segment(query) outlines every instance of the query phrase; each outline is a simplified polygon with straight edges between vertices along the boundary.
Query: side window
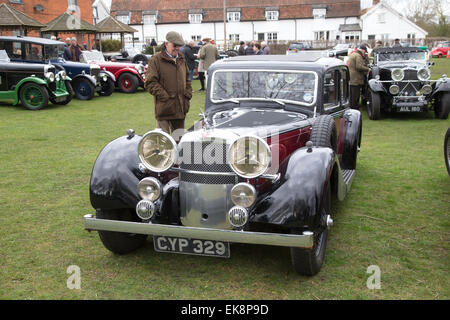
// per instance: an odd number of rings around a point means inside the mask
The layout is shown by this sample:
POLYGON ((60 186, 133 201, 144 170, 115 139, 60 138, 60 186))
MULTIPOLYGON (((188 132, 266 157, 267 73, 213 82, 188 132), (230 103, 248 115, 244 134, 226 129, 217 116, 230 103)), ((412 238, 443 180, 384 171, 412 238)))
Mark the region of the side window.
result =
POLYGON ((22 48, 21 50, 22 43, 20 42, 12 42, 6 41, 2 43, 0 48, 3 50, 7 50, 6 51, 10 59, 22 59, 22 48))
POLYGON ((342 69, 340 70, 341 74, 341 84, 340 88, 341 92, 341 104, 345 104, 348 103, 349 99, 349 79, 347 69, 342 69))
POLYGON ((332 70, 327 72, 324 76, 323 102, 324 107, 325 109, 334 107, 339 105, 339 90, 338 92, 339 84, 339 70, 332 70))
POLYGON ((38 44, 28 43, 26 43, 25 46, 25 58, 26 60, 35 61, 43 61, 42 46, 38 44))

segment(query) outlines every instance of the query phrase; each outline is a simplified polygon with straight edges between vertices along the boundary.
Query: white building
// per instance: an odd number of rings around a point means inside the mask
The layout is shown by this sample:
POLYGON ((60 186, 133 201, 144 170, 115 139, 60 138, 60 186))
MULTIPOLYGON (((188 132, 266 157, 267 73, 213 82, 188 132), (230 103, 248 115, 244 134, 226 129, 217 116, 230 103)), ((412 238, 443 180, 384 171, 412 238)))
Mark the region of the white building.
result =
POLYGON ((397 39, 409 40, 411 42, 415 42, 419 39, 424 39, 428 33, 409 20, 402 14, 384 2, 382 1, 365 11, 360 17, 362 29, 362 38, 370 40, 375 39, 379 39, 383 41, 397 39))
POLYGON ((110 15, 110 9, 108 5, 109 4, 106 4, 104 0, 95 0, 92 5, 93 11, 93 24, 95 25, 110 15))

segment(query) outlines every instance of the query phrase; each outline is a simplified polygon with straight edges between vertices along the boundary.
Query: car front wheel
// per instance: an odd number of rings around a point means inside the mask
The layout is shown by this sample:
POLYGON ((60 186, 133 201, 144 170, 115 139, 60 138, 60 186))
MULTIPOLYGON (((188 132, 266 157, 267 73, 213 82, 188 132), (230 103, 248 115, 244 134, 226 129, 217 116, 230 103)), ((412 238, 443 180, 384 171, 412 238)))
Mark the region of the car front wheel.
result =
POLYGON ((66 96, 64 100, 60 101, 56 101, 56 99, 52 98, 50 98, 50 100, 53 104, 62 105, 66 105, 72 100, 74 92, 73 93, 73 89, 70 83, 70 81, 65 81, 65 83, 66 89, 69 94, 66 96))
POLYGON ((95 93, 95 86, 87 79, 76 79, 72 81, 72 86, 74 90, 75 94, 75 97, 80 100, 89 100, 93 98, 95 93))
POLYGON ((44 86, 31 82, 25 84, 20 88, 19 97, 21 102, 24 107, 30 110, 38 110, 43 108, 47 106, 49 101, 49 94, 47 90, 44 86))
MULTIPOLYGON (((100 239, 105 247, 112 252, 118 254, 126 254, 131 252, 141 247, 145 244, 147 237, 146 235, 138 234, 132 234, 119 232, 105 231, 98 231, 100 239)), ((97 209, 96 214, 97 219, 115 220, 124 221, 131 221, 136 222, 137 220, 131 209, 97 209)))
POLYGON ((381 109, 381 99, 380 94, 372 91, 370 91, 370 102, 367 108, 367 111, 369 119, 374 120, 378 120, 380 119, 381 109))
POLYGON ((327 242, 328 234, 328 228, 326 225, 327 216, 331 214, 331 187, 328 185, 326 193, 323 200, 320 223, 319 227, 314 232, 314 241, 312 249, 296 248, 291 248, 291 260, 294 270, 298 273, 305 276, 312 276, 317 274, 320 270, 324 262, 327 242))
POLYGON ((115 86, 114 80, 108 77, 107 80, 108 81, 102 81, 101 84, 101 90, 99 91, 99 95, 102 96, 109 96, 114 92, 115 86))
POLYGON ((439 119, 447 119, 450 111, 450 93, 443 93, 436 99, 435 104, 435 117, 439 119))
POLYGON ((135 93, 139 85, 139 79, 134 75, 130 73, 124 73, 118 77, 118 86, 120 90, 124 93, 135 93))

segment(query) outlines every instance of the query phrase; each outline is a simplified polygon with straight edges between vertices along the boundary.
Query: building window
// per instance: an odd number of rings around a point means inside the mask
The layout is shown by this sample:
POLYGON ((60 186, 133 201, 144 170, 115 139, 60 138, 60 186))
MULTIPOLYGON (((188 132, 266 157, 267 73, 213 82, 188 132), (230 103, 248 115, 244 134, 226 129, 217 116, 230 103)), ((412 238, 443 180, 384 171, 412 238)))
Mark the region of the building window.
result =
POLYGON ((15 4, 23 4, 23 0, 9 0, 10 3, 15 4))
POLYGON ((325 8, 322 8, 318 9, 313 9, 313 18, 316 19, 325 19, 326 15, 326 10, 325 8))
POLYGON ((200 41, 201 39, 201 35, 192 35, 191 38, 193 41, 200 41))
POLYGON ((267 33, 267 40, 269 41, 273 41, 278 40, 278 33, 276 32, 271 32, 267 33))
POLYGON ((78 0, 68 0, 68 7, 78 6, 78 0))
POLYGON ((229 40, 234 42, 238 42, 240 39, 239 34, 229 34, 229 40))
POLYGON ((116 16, 116 19, 121 22, 125 24, 129 24, 130 20, 130 19, 129 15, 118 15, 120 16, 116 16))
POLYGON ((345 39, 348 40, 359 40, 360 38, 360 33, 358 32, 346 32, 345 35, 345 39))
POLYGON ((373 35, 368 35, 368 40, 375 40, 376 36, 376 35, 371 34, 373 35))
POLYGON ((377 23, 382 24, 384 24, 386 22, 385 19, 385 13, 379 13, 377 16, 377 23))
POLYGON ((189 14, 189 22, 192 23, 201 23, 202 21, 202 14, 189 14))
POLYGON ((266 11, 266 19, 267 21, 271 21, 278 20, 279 16, 279 11, 266 11))
POLYGON ((415 39, 415 33, 410 33, 408 34, 407 35, 407 39, 415 39))
POLYGON ((143 16, 143 23, 144 25, 148 25, 155 24, 156 22, 156 15, 152 14, 148 14, 143 16))
POLYGON ((330 31, 317 31, 315 32, 314 33, 314 39, 317 40, 329 40, 330 35, 330 31))
POLYGON ((240 12, 228 12, 227 15, 227 20, 230 22, 236 22, 240 21, 240 12))

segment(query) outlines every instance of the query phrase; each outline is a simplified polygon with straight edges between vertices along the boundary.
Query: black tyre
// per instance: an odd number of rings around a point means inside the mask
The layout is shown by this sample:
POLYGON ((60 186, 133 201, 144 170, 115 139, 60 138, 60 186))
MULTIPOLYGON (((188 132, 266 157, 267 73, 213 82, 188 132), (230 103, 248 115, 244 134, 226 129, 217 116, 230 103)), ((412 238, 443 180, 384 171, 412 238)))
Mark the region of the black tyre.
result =
POLYGON ((101 90, 99 91, 99 95, 102 96, 109 96, 113 93, 115 88, 115 84, 113 80, 112 79, 108 77, 107 80, 108 81, 101 81, 101 90))
MULTIPOLYGON (((147 237, 146 235, 106 231, 98 231, 100 239, 105 247, 109 250, 117 254, 126 254, 131 252, 141 247, 145 244, 147 237)), ((133 213, 132 209, 114 209, 116 210, 97 209, 96 214, 96 218, 101 219, 115 220, 126 221, 137 221, 137 217, 133 213)))
POLYGON ((118 86, 122 93, 135 93, 139 85, 139 80, 136 75, 134 75, 130 73, 124 73, 119 76, 118 81, 118 86))
POLYGON ((53 104, 62 105, 67 105, 73 98, 73 96, 74 92, 71 84, 70 81, 65 81, 66 90, 68 91, 69 95, 65 97, 65 99, 57 102, 54 98, 50 98, 50 100, 53 104))
MULTIPOLYGON (((356 169, 357 160, 357 156, 361 145, 362 131, 362 120, 359 116, 359 123, 358 130, 355 137, 354 132, 346 131, 346 140, 344 143, 342 154, 342 169, 348 169, 352 170, 356 169)), ((355 122, 352 122, 352 126, 353 124, 355 122)))
POLYGON ((379 120, 381 116, 381 99, 380 94, 372 91, 370 91, 370 102, 367 107, 367 111, 369 119, 374 120, 379 120))
POLYGON ((310 139, 313 143, 314 146, 323 147, 328 147, 332 149, 336 152, 337 150, 337 134, 336 125, 333 117, 327 115, 323 115, 317 117, 313 125, 310 139))
POLYGON ((86 78, 77 78, 79 79, 74 79, 72 82, 72 86, 75 93, 75 97, 80 100, 89 100, 93 98, 95 94, 95 87, 93 83, 92 85, 92 82, 86 78))
POLYGON ((325 255, 328 235, 328 229, 326 225, 326 217, 331 214, 331 187, 328 185, 323 201, 320 215, 320 224, 314 231, 314 243, 312 249, 294 248, 290 248, 292 266, 297 273, 306 276, 312 276, 317 274, 320 270, 325 259, 325 255))
POLYGON ((23 85, 20 89, 19 93, 19 97, 22 104, 26 109, 31 110, 39 110, 47 106, 49 101, 49 94, 46 87, 33 82, 28 82, 23 85))
POLYGON ((133 63, 137 64, 140 63, 144 64, 144 65, 148 63, 148 57, 143 54, 138 54, 133 57, 132 62, 133 63))
POLYGON ((450 93, 444 93, 437 97, 437 98, 435 102, 435 117, 439 119, 447 119, 449 114, 450 108, 450 93))
POLYGON ((446 133, 444 141, 444 153, 447 170, 449 175, 450 175, 450 128, 449 128, 446 133))

